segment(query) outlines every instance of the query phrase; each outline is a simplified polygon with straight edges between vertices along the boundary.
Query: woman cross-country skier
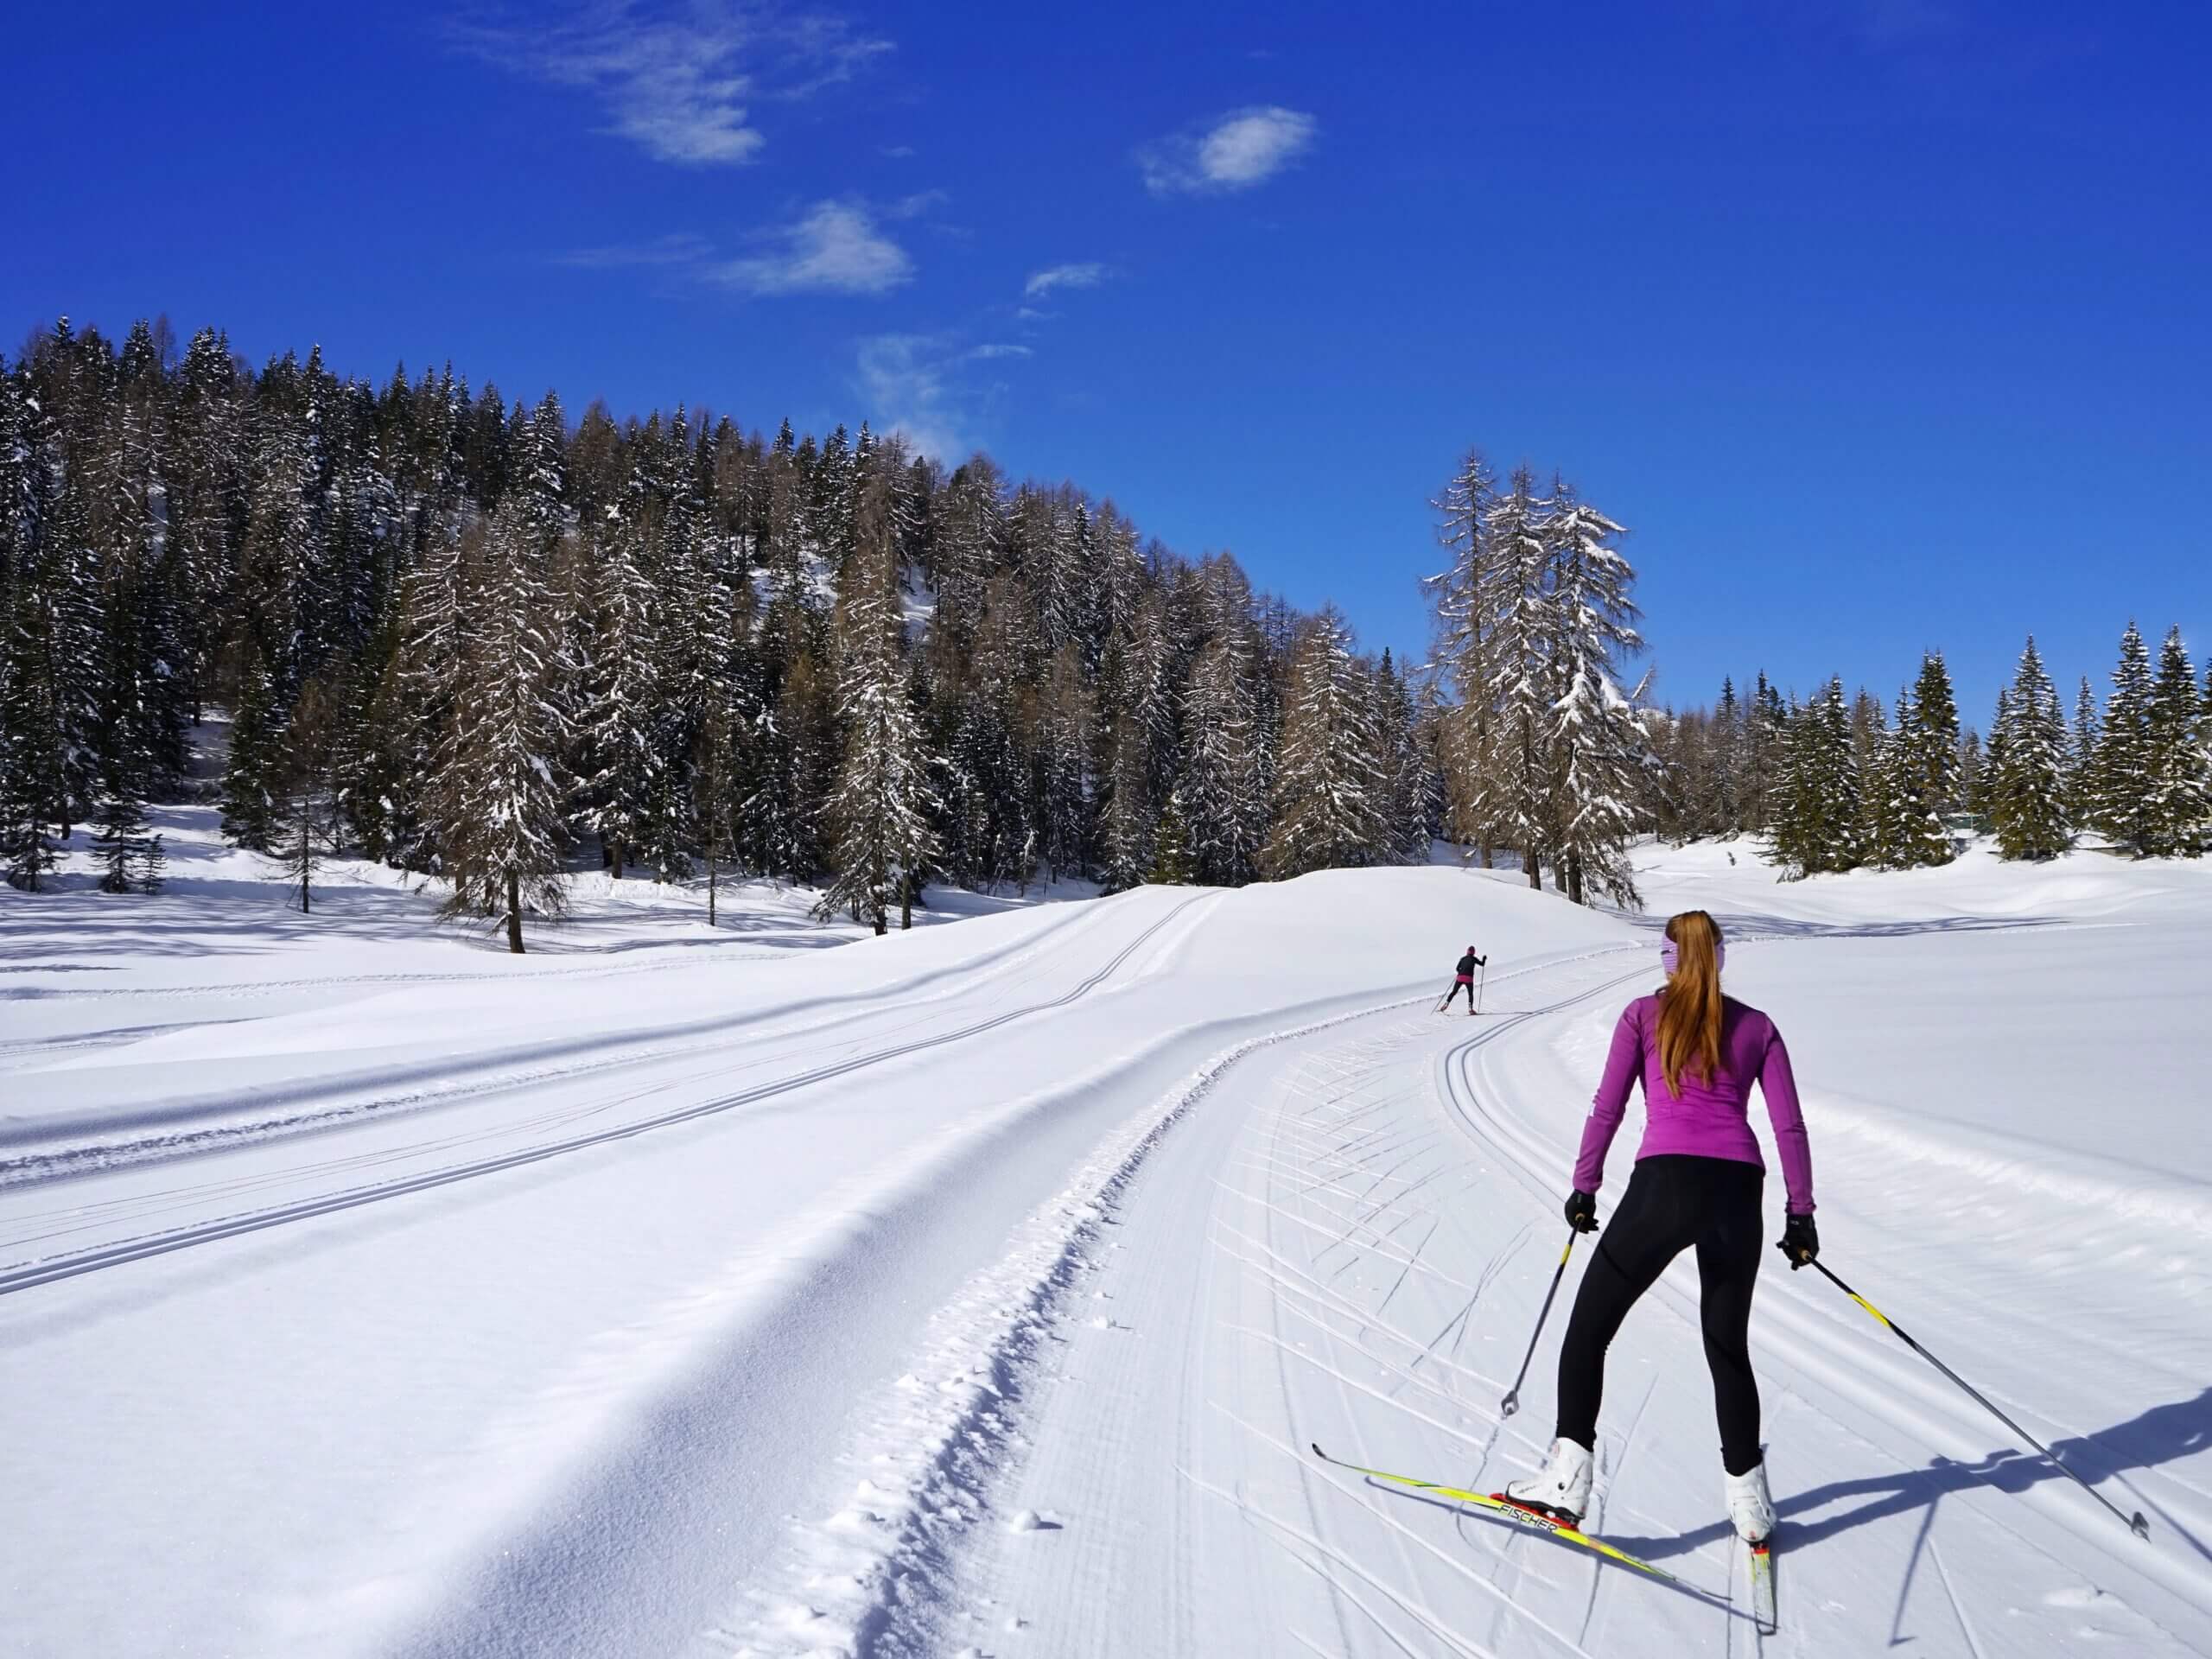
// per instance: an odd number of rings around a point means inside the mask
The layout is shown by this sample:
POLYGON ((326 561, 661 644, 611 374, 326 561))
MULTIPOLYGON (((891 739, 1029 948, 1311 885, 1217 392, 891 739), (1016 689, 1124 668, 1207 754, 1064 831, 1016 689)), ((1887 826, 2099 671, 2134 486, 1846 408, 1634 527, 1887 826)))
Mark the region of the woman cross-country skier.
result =
POLYGON ((1776 1522, 1760 1443, 1760 1403, 1747 1344, 1749 1314, 1762 1248, 1763 1161, 1746 1115, 1751 1084, 1759 1084, 1774 1129, 1788 1198, 1783 1249, 1795 1270, 1818 1255, 1809 1147, 1785 1045, 1768 1015, 1721 994, 1724 943, 1710 914, 1697 910, 1675 916, 1665 926, 1663 989, 1630 1003, 1620 1019, 1582 1139, 1566 1217, 1577 1232, 1596 1231, 1595 1195, 1634 1080, 1643 1081, 1648 1122, 1632 1176, 1586 1267, 1560 1351, 1555 1439, 1542 1473, 1507 1485, 1505 1497, 1578 1523, 1588 1508, 1605 1351, 1628 1311, 1681 1250, 1694 1245, 1700 1275, 1702 1339, 1715 1390, 1728 1514, 1738 1533, 1753 1543, 1767 1539, 1776 1522))
POLYGON ((1467 994, 1468 1007, 1471 1016, 1476 1013, 1475 969, 1480 966, 1486 966, 1486 958, 1478 956, 1474 946, 1471 944, 1456 965, 1454 983, 1449 990, 1440 1012, 1448 1011, 1463 987, 1467 994))

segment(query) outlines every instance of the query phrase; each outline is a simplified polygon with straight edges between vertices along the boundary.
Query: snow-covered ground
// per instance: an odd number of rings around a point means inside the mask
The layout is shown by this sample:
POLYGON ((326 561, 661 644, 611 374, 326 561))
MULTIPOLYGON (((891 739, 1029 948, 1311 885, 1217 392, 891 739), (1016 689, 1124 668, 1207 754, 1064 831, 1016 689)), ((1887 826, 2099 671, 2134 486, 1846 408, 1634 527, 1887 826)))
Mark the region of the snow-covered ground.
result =
MULTIPOLYGON (((1557 1210, 1601 1050, 1620 1003, 1654 982, 1656 918, 1694 903, 1724 916, 1732 989, 1771 1009, 1795 1049, 1812 1132, 1827 1262, 2151 1527, 2140 1541, 1816 1276, 1769 1262, 1754 1322, 1782 1529, 1780 1654, 2212 1652, 2212 1141, 2201 1105, 2212 1048, 2212 869, 2082 855, 2025 871, 1975 855, 1948 870, 1778 885, 1744 846, 1649 852, 1646 918, 1592 914, 1497 876, 1446 868, 1332 874, 1233 893, 1151 889, 1090 904, 944 904, 962 922, 876 940, 805 921, 806 897, 747 888, 711 934, 683 894, 593 878, 573 923, 518 960, 480 937, 427 928, 428 899, 356 868, 303 918, 191 808, 169 809, 170 895, 0 894, 0 1649, 37 1654, 1723 1654, 1758 1649, 1719 1519, 1716 1440, 1686 1262, 1634 1315, 1613 1348, 1592 1528, 1679 1575, 1670 1587, 1539 1536, 1319 1465, 1304 1447, 1488 1490, 1533 1464, 1549 1433, 1558 1309, 1513 1418, 1498 1413, 1565 1234, 1557 1210), (1483 1017, 1431 1011, 1469 938, 1491 957, 1483 1017)), ((1627 1179, 1625 1133, 1600 1208, 1627 1179)))

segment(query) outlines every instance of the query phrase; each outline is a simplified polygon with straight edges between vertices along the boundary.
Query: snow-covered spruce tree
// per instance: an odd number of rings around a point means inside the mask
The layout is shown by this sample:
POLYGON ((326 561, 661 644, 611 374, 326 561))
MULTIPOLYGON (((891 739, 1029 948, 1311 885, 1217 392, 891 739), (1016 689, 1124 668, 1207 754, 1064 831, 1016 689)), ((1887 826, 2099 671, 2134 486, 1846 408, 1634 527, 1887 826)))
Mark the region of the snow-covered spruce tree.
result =
POLYGON ((2156 849, 2163 855, 2197 856, 2204 853, 2212 823, 2212 756, 2207 753, 2203 718, 2193 667, 2178 627, 2170 629, 2160 651, 2151 702, 2151 772, 2153 785, 2152 816, 2156 849))
POLYGON ((2154 683, 2150 655, 2137 626, 2131 620, 2121 639, 2120 659, 2112 676, 2113 690, 2107 703, 2095 770, 2095 804, 2091 823, 2120 848, 2142 857, 2154 855, 2158 843, 2155 798, 2158 786, 2155 741, 2152 730, 2154 683))
POLYGON ((1101 823, 1103 845, 1102 887, 1109 894, 1145 884, 1155 861, 1155 818, 1150 804, 1147 754, 1143 730, 1136 715, 1125 711, 1115 723, 1110 766, 1106 778, 1108 796, 1101 823))
POLYGON ((569 736, 551 690, 562 674, 537 543, 523 510, 511 504, 496 513, 481 534, 481 601, 454 701, 454 731, 436 784, 444 874, 453 885, 446 913, 503 918, 510 952, 524 953, 523 915, 557 916, 564 907, 567 781, 559 760, 569 736))
POLYGON ((1348 631, 1334 608, 1325 608, 1308 626, 1294 657, 1284 732, 1274 787, 1273 828, 1260 855, 1260 868, 1271 879, 1284 879, 1325 868, 1356 867, 1385 861, 1395 849, 1378 799, 1387 781, 1377 766, 1380 744, 1361 669, 1351 655, 1348 631))
POLYGON ((99 884, 101 891, 121 894, 139 889, 141 872, 151 851, 151 838, 147 835, 146 773, 134 755, 119 747, 109 753, 103 767, 100 800, 92 845, 105 867, 99 884))
POLYGON ((1745 711, 1742 779, 1740 788, 1740 828, 1750 834, 1764 834, 1769 830, 1784 761, 1786 718, 1781 694, 1760 671, 1745 711))
POLYGON ((1042 690, 1035 753, 1040 779, 1039 823, 1042 832, 1040 844, 1049 880, 1087 875, 1096 809, 1090 761, 1095 712, 1084 676, 1078 644, 1071 639, 1059 647, 1042 690))
POLYGON ((1435 801, 1430 756, 1422 741, 1419 715, 1411 691, 1397 671, 1391 651, 1386 648, 1374 677, 1374 718, 1377 730, 1379 765, 1378 809, 1383 819, 1382 861, 1408 865, 1425 864, 1428 859, 1435 801))
POLYGON ((1781 805, 1770 831, 1774 857, 1805 875, 1847 871, 1861 862, 1861 785, 1852 738, 1850 714, 1839 676, 1787 721, 1781 805))
POLYGON ((649 500, 644 477, 634 474, 620 505, 608 506, 601 521, 590 527, 598 550, 599 582, 595 645, 579 740, 589 773, 581 789, 583 825, 600 839, 607 871, 618 880, 642 848, 657 839, 655 812, 665 804, 663 773, 668 761, 661 748, 662 674, 666 661, 657 626, 664 614, 645 564, 649 500))
POLYGON ((2004 700, 2001 741, 1993 742, 1993 765, 1990 787, 1992 826, 2001 857, 2043 861, 2063 854, 2071 842, 2065 798, 2065 722, 2057 694, 2031 637, 2026 644, 2013 682, 2004 700))
POLYGON ((1897 699, 1894 723, 1883 731, 1864 794, 1868 832, 1864 853, 1868 862, 1885 868, 1909 868, 1912 827, 1922 816, 1911 745, 1912 710, 1909 693, 1901 688, 1897 699))
POLYGON ((1554 632, 1545 652, 1559 690, 1541 739, 1557 773, 1549 816, 1563 885, 1572 902, 1585 903, 1592 888, 1624 906, 1638 903, 1626 852, 1649 758, 1634 696, 1624 694, 1617 678, 1621 658, 1643 648, 1631 591, 1636 574, 1614 545, 1623 529, 1557 482, 1543 533, 1549 550, 1548 598, 1554 632))
POLYGON ((1714 709, 1710 736, 1711 760, 1715 828, 1722 835, 1738 833, 1745 826, 1745 712, 1730 677, 1724 677, 1721 696, 1714 709))
MULTIPOLYGON (((64 431, 48 407, 50 397, 34 375, 20 402, 16 497, 12 521, 12 586, 5 626, 16 683, 13 709, 4 715, 14 729, 13 747, 28 780, 23 785, 38 823, 52 829, 52 842, 61 842, 97 802, 108 650, 99 560, 64 431)), ((64 321, 48 344, 49 356, 74 352, 74 339, 64 321)))
POLYGON ((283 709, 274 677, 265 657, 255 647, 239 675, 238 701, 232 719, 221 796, 222 833, 242 848, 267 855, 275 852, 276 807, 284 745, 283 709))
POLYGON ((1248 649, 1232 636, 1224 636, 1205 645, 1194 662, 1185 702, 1186 762, 1172 798, 1185 834, 1184 853, 1192 881, 1201 885, 1242 887, 1255 878, 1268 823, 1266 796, 1262 793, 1248 649))
POLYGON ((2079 828, 2093 824, 2098 797, 2097 769, 2102 724, 2090 678, 2084 674, 2080 680, 2068 753, 2067 802, 2069 821, 2079 828))
POLYGON ((1942 652, 1926 652, 1910 699, 1905 747, 1915 776, 1910 779, 1913 816, 1902 824, 1904 839, 1898 849, 1904 862, 1915 868, 1949 863, 1955 852, 1942 820, 1959 809, 1961 791, 1959 758, 1961 738, 1955 696, 1942 652))
POLYGON ((900 905, 902 929, 910 925, 913 880, 940 857, 930 817, 938 807, 922 726, 909 699, 892 480, 880 474, 867 479, 853 512, 854 551, 841 574, 837 626, 839 659, 838 714, 845 733, 843 760, 826 810, 833 838, 833 877, 817 909, 823 920, 842 912, 884 935, 892 903, 900 905))
POLYGON ((1508 492, 1495 499, 1486 518, 1493 575, 1486 665, 1496 735, 1488 753, 1498 778, 1497 820, 1503 840, 1521 849, 1529 887, 1541 889, 1542 861, 1554 834, 1554 762, 1547 744, 1555 670, 1548 652, 1558 631, 1548 582, 1550 550, 1546 523, 1551 504, 1536 494, 1533 475, 1526 467, 1516 470, 1508 492))
POLYGON ((737 721, 727 704, 710 708, 698 727, 690 766, 691 824, 706 868, 709 927, 716 925, 721 871, 737 856, 741 772, 737 721))
POLYGON ((345 820, 342 771, 346 752, 343 693, 321 675, 303 685, 285 722, 274 770, 270 804, 270 853, 283 863, 292 899, 303 915, 312 913, 314 884, 324 864, 342 845, 345 820))
POLYGON ((1445 569, 1424 579, 1436 623, 1433 659, 1452 693, 1442 747, 1446 759, 1447 815, 1453 836, 1478 849, 1484 867, 1491 865, 1493 825, 1500 815, 1491 750, 1496 731, 1495 688, 1490 662, 1491 632, 1498 606, 1497 577, 1486 528, 1497 496, 1495 474, 1479 449, 1469 449, 1432 505, 1437 515, 1436 537, 1450 560, 1445 569))

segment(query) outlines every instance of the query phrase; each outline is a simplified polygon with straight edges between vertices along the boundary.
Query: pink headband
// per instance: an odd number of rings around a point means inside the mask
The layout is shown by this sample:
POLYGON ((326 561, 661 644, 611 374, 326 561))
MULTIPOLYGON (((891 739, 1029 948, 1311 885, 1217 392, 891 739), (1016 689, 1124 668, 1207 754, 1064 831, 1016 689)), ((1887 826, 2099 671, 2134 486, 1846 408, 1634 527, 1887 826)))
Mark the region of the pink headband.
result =
MULTIPOLYGON (((1673 939, 1664 939, 1661 947, 1662 967, 1670 978, 1677 970, 1679 960, 1677 946, 1673 939)), ((1715 964, 1717 971, 1725 969, 1726 949, 1725 941, 1715 940, 1715 964)))

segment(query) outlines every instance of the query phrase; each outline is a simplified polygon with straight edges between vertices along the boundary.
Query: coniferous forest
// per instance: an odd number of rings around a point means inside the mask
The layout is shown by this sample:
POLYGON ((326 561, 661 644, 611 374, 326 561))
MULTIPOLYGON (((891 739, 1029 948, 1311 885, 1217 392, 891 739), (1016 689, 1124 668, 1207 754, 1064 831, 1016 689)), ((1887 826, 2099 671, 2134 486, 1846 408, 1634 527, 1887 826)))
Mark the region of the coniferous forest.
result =
POLYGON ((1643 648, 1621 528, 1564 481, 1466 457, 1437 497, 1436 649, 1419 668, 1363 655, 1334 609, 1306 615, 1256 589, 1232 556, 1179 557, 1078 486, 1012 481, 982 454, 950 469, 870 430, 765 434, 681 409, 621 422, 596 403, 574 419, 553 393, 531 406, 442 371, 370 385, 289 353, 253 371, 211 329, 179 348, 165 323, 137 323, 120 345, 63 321, 0 366, 0 861, 11 885, 35 890, 74 830, 87 826, 111 891, 152 891, 163 861, 146 809, 180 786, 192 727, 214 708, 230 717, 224 832, 283 865, 310 909, 318 864, 345 851, 436 880, 452 914, 493 918, 521 950, 525 916, 557 914, 576 868, 665 881, 734 873, 819 886, 823 909, 884 929, 908 919, 932 882, 1001 891, 1059 880, 1236 885, 1335 867, 1424 861, 1440 833, 1491 859, 1501 849, 1576 901, 1636 902, 1627 851, 1635 836, 1760 835, 1799 873, 1944 862, 1963 827, 1987 827, 2006 857, 2051 857, 2087 829, 2136 855, 2198 854, 2212 841, 2212 699, 2176 632, 2155 658, 2131 626, 2107 699, 2083 683, 2070 722, 2031 641, 1984 741, 1962 727, 1940 653, 1889 704, 1834 680, 1802 703, 1766 681, 1687 714, 1653 709, 1622 675, 1643 648))

